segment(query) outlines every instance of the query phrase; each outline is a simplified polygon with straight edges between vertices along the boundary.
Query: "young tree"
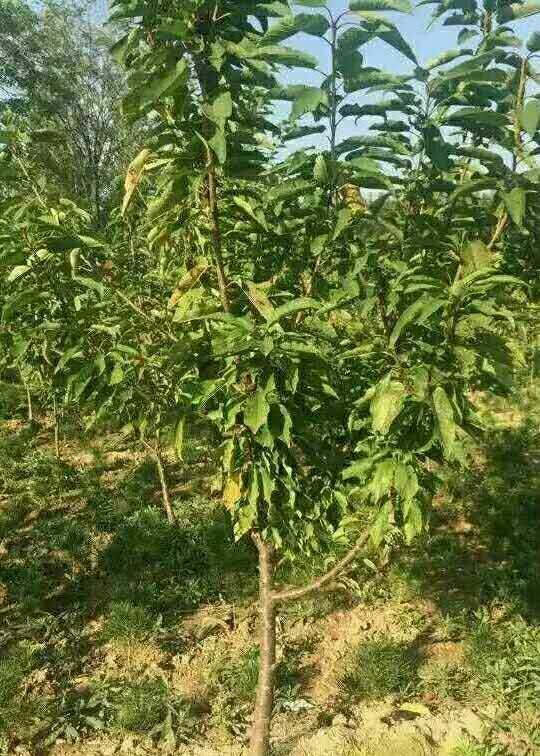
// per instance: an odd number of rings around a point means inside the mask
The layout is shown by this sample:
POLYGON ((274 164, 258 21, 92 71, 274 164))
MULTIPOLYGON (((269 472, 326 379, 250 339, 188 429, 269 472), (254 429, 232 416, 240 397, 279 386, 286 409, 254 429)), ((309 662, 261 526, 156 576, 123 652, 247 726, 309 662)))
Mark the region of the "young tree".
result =
POLYGON ((359 0, 337 17, 316 0, 298 3, 324 12, 294 14, 286 3, 208 3, 201 0, 172 9, 166 4, 135 8, 117 2, 114 17, 140 17, 137 27, 116 44, 116 52, 134 71, 125 107, 134 117, 151 114, 157 119, 156 140, 133 162, 125 208, 143 176, 159 170, 164 189, 147 216, 150 222, 171 207, 186 220, 186 208, 195 196, 207 211, 206 220, 192 218, 185 226, 211 254, 215 276, 191 268, 200 298, 179 298, 179 326, 204 335, 209 346, 191 407, 214 422, 222 441, 225 504, 232 511, 237 537, 251 536, 259 553, 261 617, 260 678, 251 737, 251 754, 261 756, 268 753, 276 650, 275 614, 285 602, 299 599, 332 583, 352 562, 369 537, 378 548, 401 533, 407 542, 425 529, 434 463, 465 464, 467 435, 477 424, 468 389, 485 385, 505 391, 511 374, 511 354, 502 332, 513 319, 507 305, 520 281, 499 271, 500 261, 494 252, 510 216, 519 230, 523 223, 525 198, 536 176, 516 172, 522 143, 523 76, 519 80, 513 104, 500 103, 495 82, 506 80, 516 61, 505 50, 505 34, 486 32, 478 50, 452 52, 402 77, 365 66, 359 48, 376 38, 396 48, 417 65, 416 57, 393 23, 373 12, 410 10, 404 1, 359 0), (285 139, 322 132, 319 121, 327 119, 330 151, 316 155, 301 151, 276 166, 264 161, 257 130, 275 131, 260 110, 275 97, 292 100, 292 116, 285 139), (343 540, 346 526, 361 536, 331 570, 308 586, 284 590, 275 586, 276 560, 316 552, 327 543, 343 540), (282 87, 276 79, 276 64, 315 67, 317 62, 280 44, 299 31, 330 37, 331 69, 320 87, 282 87), (368 132, 339 141, 339 118, 372 118, 368 132), (360 185, 388 190, 366 210, 354 196, 360 185), (356 104, 344 100, 364 91, 390 93, 389 101, 356 104), (498 154, 501 148, 519 156, 508 165, 498 154), (308 113, 316 123, 295 123, 308 113), (250 173, 260 184, 240 182, 250 173), (477 191, 495 190, 488 201, 477 191), (210 302, 217 289, 221 308, 210 302), (467 61, 444 68, 463 55, 467 61))

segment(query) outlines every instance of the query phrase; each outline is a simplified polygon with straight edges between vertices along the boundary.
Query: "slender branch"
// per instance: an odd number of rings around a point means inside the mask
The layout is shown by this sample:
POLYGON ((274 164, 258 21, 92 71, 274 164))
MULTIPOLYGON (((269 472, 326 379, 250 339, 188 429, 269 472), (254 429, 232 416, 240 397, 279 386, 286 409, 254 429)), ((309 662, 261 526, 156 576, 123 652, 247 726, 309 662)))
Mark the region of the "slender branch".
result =
POLYGON ((492 237, 488 244, 488 248, 492 249, 495 244, 499 239, 507 225, 508 221, 508 214, 505 210, 501 216, 497 224, 496 228, 492 237))
POLYGON ((280 591, 273 593, 273 600, 278 603, 300 599, 302 599, 309 595, 322 589, 335 580, 355 559, 358 554, 366 544, 369 538, 369 533, 365 533, 359 538, 355 544, 339 562, 322 576, 306 586, 299 588, 280 591))

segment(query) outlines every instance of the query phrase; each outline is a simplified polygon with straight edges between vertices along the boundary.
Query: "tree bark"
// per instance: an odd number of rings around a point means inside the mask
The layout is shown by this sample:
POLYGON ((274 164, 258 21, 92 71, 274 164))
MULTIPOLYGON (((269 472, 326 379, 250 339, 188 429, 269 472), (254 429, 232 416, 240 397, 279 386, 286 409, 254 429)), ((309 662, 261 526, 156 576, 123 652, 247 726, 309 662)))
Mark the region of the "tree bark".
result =
POLYGON ((250 756, 268 756, 270 744, 270 731, 274 698, 274 678, 276 659, 276 604, 273 593, 274 567, 274 550, 272 545, 262 540, 257 534, 254 538, 259 554, 259 595, 262 623, 260 641, 260 657, 259 676, 255 708, 250 743, 250 756))
POLYGON ((162 499, 167 518, 170 525, 177 525, 177 519, 173 510, 171 503, 167 481, 159 446, 156 446, 155 453, 156 461, 162 492, 162 499))

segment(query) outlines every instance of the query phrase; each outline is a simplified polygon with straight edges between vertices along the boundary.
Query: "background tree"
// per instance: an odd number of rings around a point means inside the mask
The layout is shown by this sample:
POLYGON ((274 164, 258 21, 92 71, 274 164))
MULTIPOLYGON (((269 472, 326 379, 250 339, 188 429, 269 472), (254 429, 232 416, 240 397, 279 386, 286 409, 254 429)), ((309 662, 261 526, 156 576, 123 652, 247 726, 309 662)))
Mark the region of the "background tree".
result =
POLYGON ((104 226, 110 205, 119 189, 118 175, 136 138, 135 132, 128 128, 120 112, 120 102, 124 87, 123 74, 107 52, 111 43, 102 27, 93 24, 88 13, 71 2, 50 2, 37 9, 19 0, 12 2, 3 0, 0 4, 0 85, 2 94, 1 109, 9 108, 19 114, 30 131, 55 134, 56 141, 54 150, 34 139, 32 149, 32 158, 35 169, 41 173, 43 186, 82 205, 91 215, 94 226, 104 226))

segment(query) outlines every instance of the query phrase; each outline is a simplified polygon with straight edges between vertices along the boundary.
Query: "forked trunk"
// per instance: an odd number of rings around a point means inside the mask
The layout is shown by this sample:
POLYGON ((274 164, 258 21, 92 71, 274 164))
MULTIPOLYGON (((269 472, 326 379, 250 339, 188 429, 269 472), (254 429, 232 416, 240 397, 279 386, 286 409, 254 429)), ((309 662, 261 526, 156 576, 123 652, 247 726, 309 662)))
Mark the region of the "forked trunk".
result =
POLYGON ((270 733, 274 696, 274 676, 276 660, 276 604, 273 594, 274 564, 274 551, 272 546, 256 535, 255 540, 259 554, 259 595, 261 614, 260 659, 259 676, 255 707, 250 744, 250 756, 268 756, 270 743, 270 733))
POLYGON ((350 566, 369 539, 369 533, 363 533, 352 547, 330 570, 304 587, 274 591, 274 578, 275 570, 273 546, 265 541, 258 535, 253 536, 259 555, 259 598, 261 613, 260 648, 260 659, 259 676, 253 723, 251 733, 249 756, 268 756, 270 749, 270 735, 274 697, 274 681, 276 662, 276 616, 278 606, 291 601, 301 600, 326 588, 334 588, 335 582, 350 566))

